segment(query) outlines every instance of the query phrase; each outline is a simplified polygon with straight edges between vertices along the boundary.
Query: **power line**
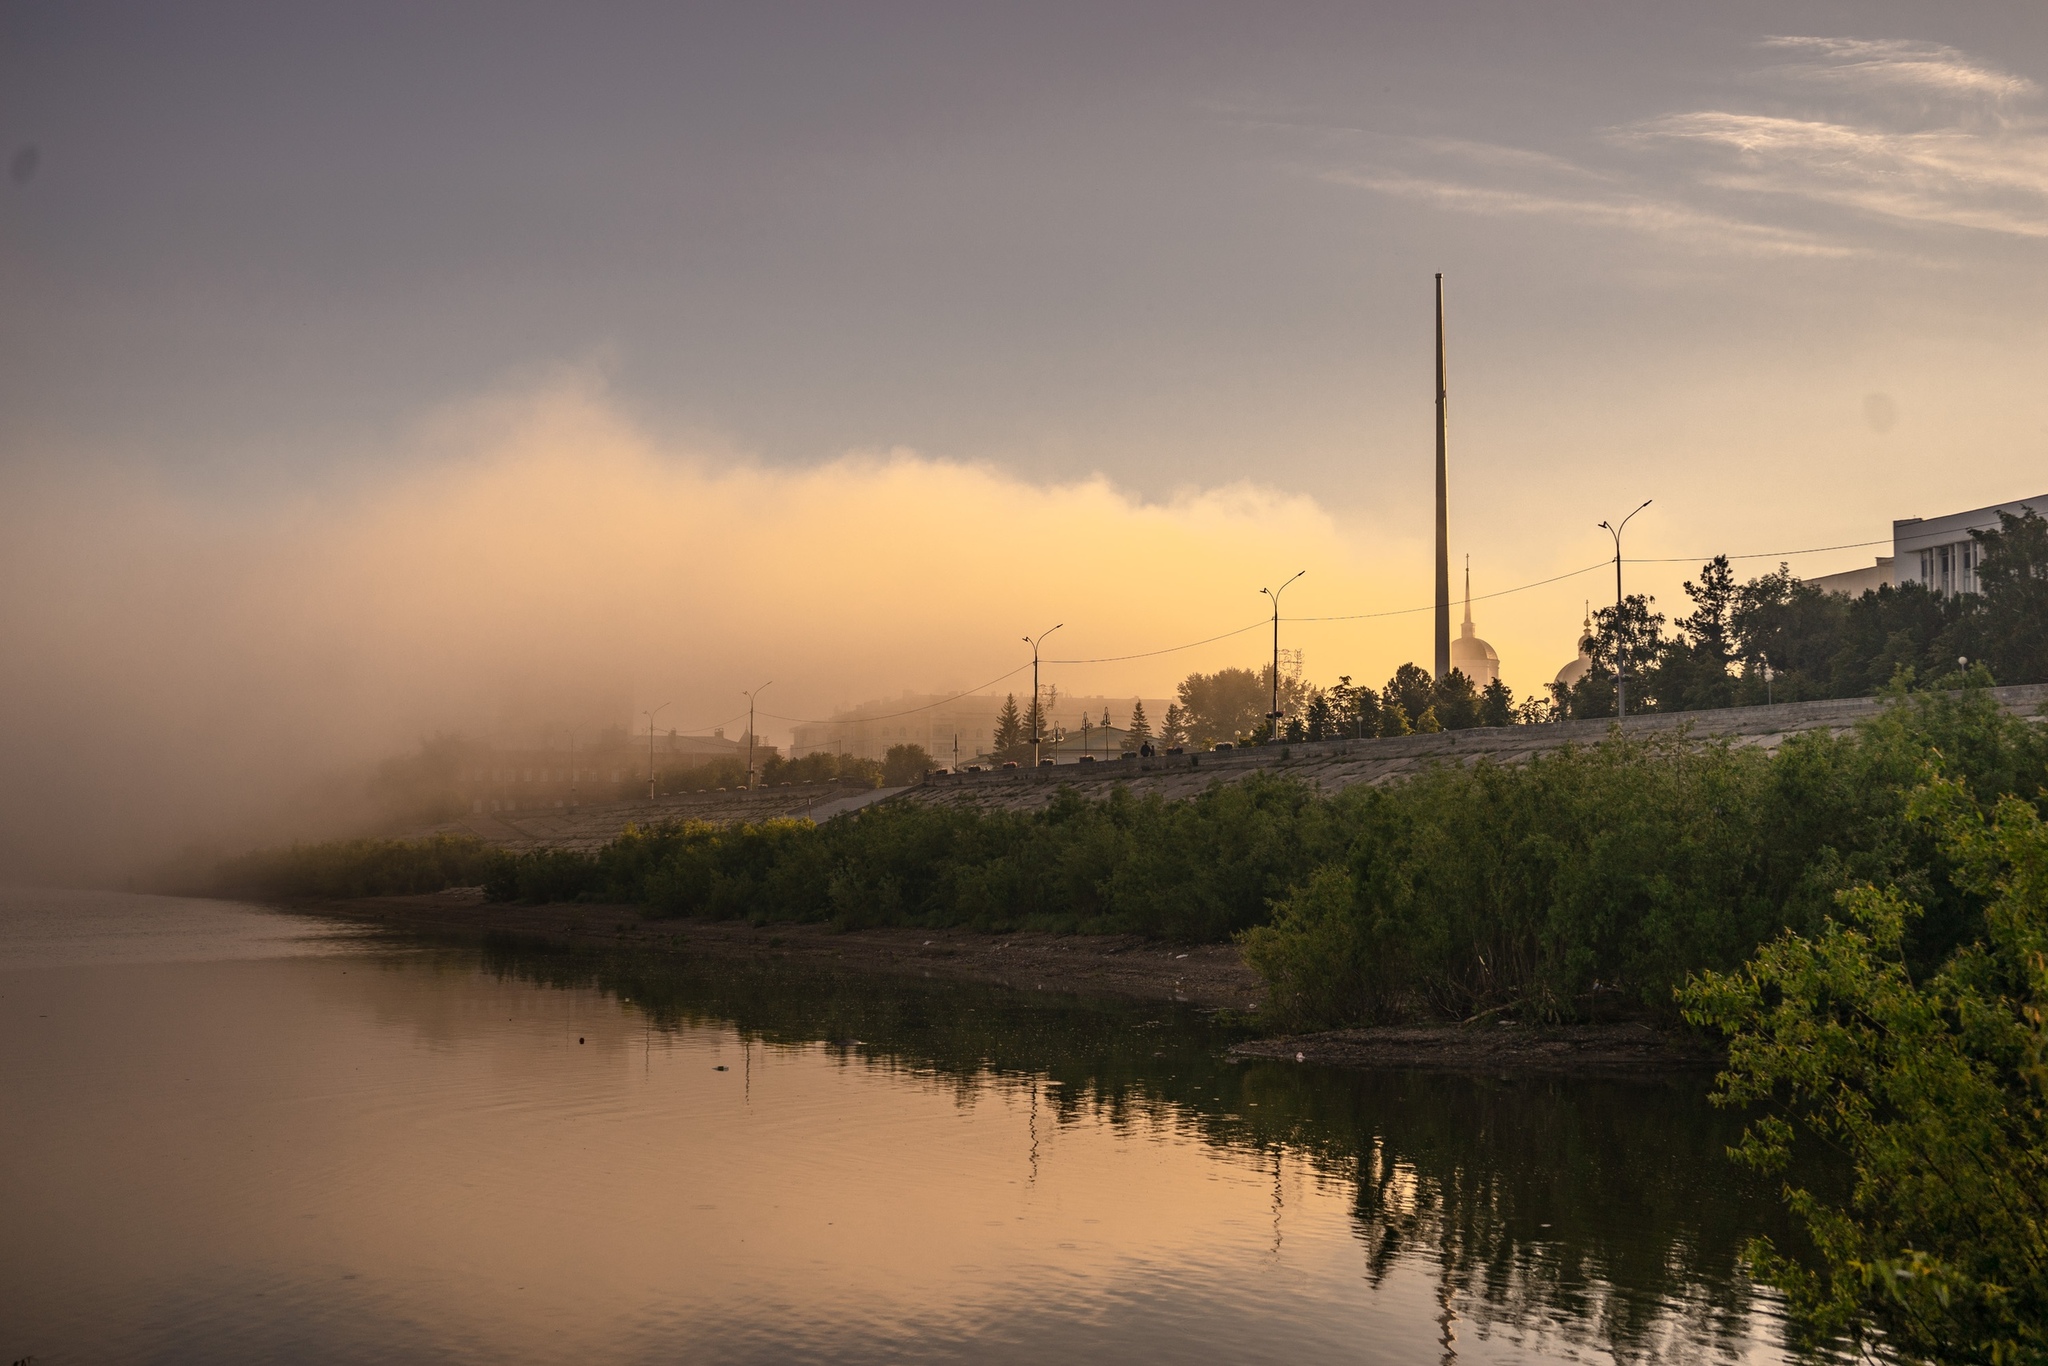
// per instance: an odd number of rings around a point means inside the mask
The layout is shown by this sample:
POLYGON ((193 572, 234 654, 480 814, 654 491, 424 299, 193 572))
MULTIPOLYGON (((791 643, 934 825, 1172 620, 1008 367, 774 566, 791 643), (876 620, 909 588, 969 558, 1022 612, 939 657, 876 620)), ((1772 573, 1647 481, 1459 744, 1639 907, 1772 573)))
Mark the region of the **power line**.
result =
MULTIPOLYGON (((1481 601, 1514 594, 1579 576, 1605 567, 1612 563, 1610 559, 1583 568, 1513 588, 1482 595, 1472 600, 1481 601)), ((1433 603, 1424 606, 1367 613, 1320 617, 1282 618, 1289 622, 1318 622, 1358 620, 1404 615, 1435 610, 1433 603)))
MULTIPOLYGON (((924 705, 896 712, 869 716, 835 718, 841 722, 864 721, 877 721, 895 719, 936 708, 1000 683, 1029 667, 1027 662, 981 685, 924 705)), ((798 718, 763 712, 759 715, 775 719, 804 724, 833 724, 835 719, 798 718)))
MULTIPOLYGON (((1802 549, 1732 555, 1724 557, 1730 560, 1788 557, 1837 550, 1891 544, 1890 537, 1866 542, 1802 549)), ((1689 556, 1651 559, 1626 559, 1624 563, 1706 563, 1716 556, 1689 556)))
MULTIPOLYGON (((1130 661, 1176 653, 1238 636, 1269 624, 1263 620, 1192 642, 1121 656, 1043 660, 1043 664, 1080 665, 1130 661)), ((1024 663, 983 684, 921 706, 890 713, 838 719, 845 722, 891 720, 935 709, 1003 682, 1030 666, 1024 663)), ((1613 561, 1604 559, 1594 564, 1527 584, 1477 596, 1473 601, 1488 601, 1574 578, 1606 567, 1613 561)), ((1282 618, 1284 622, 1307 623, 1377 619, 1433 611, 1435 604, 1367 613, 1314 617, 1282 618)), ((1778 558, 1887 544, 1886 539, 1832 546, 1730 555, 1729 560, 1778 558)), ((1638 559, 1625 559, 1623 563, 1706 563, 1713 555, 1638 559)), ((830 718, 798 718, 760 711, 760 716, 801 724, 833 724, 830 718)), ((718 726, 730 725, 736 716, 718 726)))
POLYGON ((1197 641, 1156 650, 1121 656, 1083 659, 1064 659, 1044 660, 1043 663, 1067 665, 1115 662, 1152 657, 1177 652, 1240 635, 1268 624, 1264 619, 1246 626, 1197 641))
MULTIPOLYGON (((1770 559, 1889 544, 1888 538, 1866 542, 1821 547, 1740 554, 1727 556, 1728 560, 1770 559)), ((1595 564, 1539 581, 1478 596, 1472 601, 1482 601, 1509 595, 1582 575, 1611 565, 1614 561, 1607 559, 1595 564)), ((1319 622, 1369 619, 1412 614, 1433 610, 1434 604, 1370 613, 1322 617, 1282 618, 1284 622, 1319 622)), ((1624 564, 1707 563, 1715 556, 1686 556, 1657 558, 1624 558, 1624 564)))

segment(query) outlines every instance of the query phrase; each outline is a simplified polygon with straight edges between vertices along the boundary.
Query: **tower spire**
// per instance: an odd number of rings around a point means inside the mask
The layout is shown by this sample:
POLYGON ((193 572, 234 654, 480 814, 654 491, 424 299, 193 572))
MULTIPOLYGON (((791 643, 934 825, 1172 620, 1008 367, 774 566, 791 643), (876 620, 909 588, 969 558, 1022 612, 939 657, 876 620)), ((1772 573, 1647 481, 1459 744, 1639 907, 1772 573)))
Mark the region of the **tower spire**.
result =
POLYGON ((1471 610, 1470 579, 1470 558, 1468 553, 1465 557, 1464 576, 1464 610, 1462 635, 1467 638, 1474 636, 1474 628, 1471 610))
POLYGON ((1435 275, 1436 289, 1436 531, 1434 651, 1435 677, 1442 678, 1450 672, 1450 592, 1448 550, 1446 416, 1447 396, 1445 364, 1444 319, 1442 273, 1435 275))

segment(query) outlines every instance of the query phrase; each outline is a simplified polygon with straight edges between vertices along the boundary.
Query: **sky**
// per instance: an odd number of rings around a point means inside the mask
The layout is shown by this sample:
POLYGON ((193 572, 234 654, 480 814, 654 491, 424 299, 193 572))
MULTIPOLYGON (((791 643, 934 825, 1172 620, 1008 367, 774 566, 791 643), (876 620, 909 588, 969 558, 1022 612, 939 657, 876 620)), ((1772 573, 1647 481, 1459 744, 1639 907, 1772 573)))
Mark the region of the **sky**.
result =
POLYGON ((699 6, 0 4, 0 625, 12 645, 0 667, 0 869, 31 866, 56 831, 113 819, 194 838, 439 730, 524 736, 671 703, 663 722, 708 729, 772 677, 768 740, 840 704, 913 690, 1014 686, 1023 636, 1061 622, 1063 691, 1162 694, 1189 669, 1255 663, 1271 643, 1259 590, 1303 568, 1282 631, 1319 682, 1429 657, 1431 517, 1433 275, 1446 277, 1453 564, 1470 555, 1477 624, 1525 694, 1569 660, 1584 605, 1611 590, 1611 552, 1597 523, 1654 500, 1629 528, 1630 585, 1682 616, 1682 581, 1716 551, 1813 575, 1869 563, 1891 523, 2048 491, 2048 11, 2036 4, 699 6))

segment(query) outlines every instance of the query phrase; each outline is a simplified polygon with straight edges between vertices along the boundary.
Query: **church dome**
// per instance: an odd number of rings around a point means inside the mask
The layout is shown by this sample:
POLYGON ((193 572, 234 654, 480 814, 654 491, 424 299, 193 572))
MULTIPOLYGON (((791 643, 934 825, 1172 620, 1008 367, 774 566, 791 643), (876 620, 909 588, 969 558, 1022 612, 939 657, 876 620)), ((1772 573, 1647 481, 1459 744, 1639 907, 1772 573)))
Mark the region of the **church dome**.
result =
POLYGON ((1463 673, 1482 689, 1500 676, 1499 657, 1491 645, 1474 634, 1472 625, 1468 620, 1464 626, 1464 633, 1451 642, 1450 658, 1453 667, 1463 673))
MULTIPOLYGON (((1572 688, 1592 670, 1594 661, 1582 644, 1577 657, 1559 670, 1555 677, 1555 684, 1566 689, 1572 688)), ((1582 642, 1590 637, 1592 629, 1589 607, 1583 627, 1581 638, 1582 642)))

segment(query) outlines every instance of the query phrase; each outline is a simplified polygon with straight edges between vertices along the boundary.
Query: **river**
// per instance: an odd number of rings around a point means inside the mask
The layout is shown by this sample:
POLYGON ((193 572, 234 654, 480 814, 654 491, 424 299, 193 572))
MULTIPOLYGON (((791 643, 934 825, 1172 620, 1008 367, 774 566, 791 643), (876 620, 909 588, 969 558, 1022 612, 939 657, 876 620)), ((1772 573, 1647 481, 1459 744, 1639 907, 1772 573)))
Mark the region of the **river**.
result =
POLYGON ((1701 1076, 1629 1083, 1372 1073, 1224 1061, 1231 1026, 1189 1011, 947 983, 382 937, 345 925, 230 903, 85 892, 10 891, 0 903, 0 1361, 71 1362, 1328 1362, 1777 1361, 1785 1358, 1775 1302, 1738 1272, 1743 1240, 1784 1229, 1770 1191, 1725 1160, 1738 1123, 1707 1104, 1701 1076))

